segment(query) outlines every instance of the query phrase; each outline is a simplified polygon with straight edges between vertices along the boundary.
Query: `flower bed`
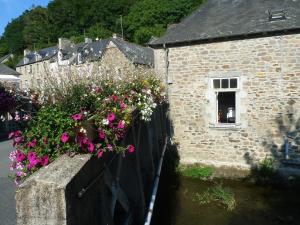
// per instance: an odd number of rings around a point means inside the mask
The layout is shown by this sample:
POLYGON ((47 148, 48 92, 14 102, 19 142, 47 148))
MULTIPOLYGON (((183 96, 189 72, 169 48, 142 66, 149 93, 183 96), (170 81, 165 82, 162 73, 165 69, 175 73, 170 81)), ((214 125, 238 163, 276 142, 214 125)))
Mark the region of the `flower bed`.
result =
POLYGON ((96 85, 78 84, 69 88, 63 96, 57 95, 54 102, 49 102, 43 105, 36 115, 29 123, 28 127, 24 132, 18 131, 12 132, 10 136, 16 149, 10 155, 11 164, 10 168, 13 172, 16 184, 18 184, 31 174, 40 168, 46 166, 60 155, 64 154, 89 153, 100 158, 107 152, 114 152, 123 154, 135 152, 135 147, 132 143, 124 147, 121 143, 131 126, 134 119, 140 119, 146 121, 151 120, 151 116, 153 111, 157 105, 165 101, 164 91, 160 81, 153 76, 145 78, 136 78, 130 81, 116 82, 112 80, 105 80, 96 85), (135 114, 139 118, 132 118, 135 114))

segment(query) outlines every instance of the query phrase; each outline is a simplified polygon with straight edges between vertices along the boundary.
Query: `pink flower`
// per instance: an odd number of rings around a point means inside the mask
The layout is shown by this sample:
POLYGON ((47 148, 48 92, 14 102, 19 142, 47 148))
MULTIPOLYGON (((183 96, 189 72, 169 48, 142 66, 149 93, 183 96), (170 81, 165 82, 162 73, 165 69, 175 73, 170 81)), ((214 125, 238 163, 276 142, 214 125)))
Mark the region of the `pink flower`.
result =
POLYGON ((22 137, 15 137, 14 139, 13 146, 21 144, 24 140, 24 138, 22 137))
POLYGON ((82 141, 84 137, 84 134, 80 132, 78 132, 76 136, 76 142, 81 144, 82 141))
POLYGON ((19 130, 12 132, 9 134, 9 138, 15 137, 19 137, 22 136, 22 132, 19 130))
POLYGON ((114 102, 117 102, 118 100, 118 96, 114 95, 113 94, 112 98, 114 102))
POLYGON ((105 139, 106 135, 104 131, 102 130, 100 130, 99 133, 99 138, 103 140, 105 139))
POLYGON ((34 140, 28 143, 28 147, 30 148, 34 148, 35 147, 37 142, 35 138, 34 140))
POLYGON ((89 139, 86 137, 84 137, 81 141, 82 144, 84 145, 88 145, 89 143, 89 139))
POLYGON ((125 127, 125 122, 126 121, 123 120, 119 121, 118 125, 118 129, 124 129, 125 127))
POLYGON ((113 151, 113 149, 112 145, 108 144, 107 145, 107 149, 108 147, 109 151, 113 151))
POLYGON ((115 114, 114 113, 110 113, 107 117, 107 119, 110 123, 114 121, 115 119, 115 114))
POLYGON ((32 169, 34 167, 38 164, 40 163, 40 161, 37 157, 36 153, 31 151, 28 153, 28 158, 29 162, 28 169, 32 169))
POLYGON ((9 158, 13 163, 16 159, 16 157, 17 151, 13 151, 9 154, 9 158))
POLYGON ((91 153, 93 153, 95 148, 94 144, 91 142, 88 144, 88 151, 91 153))
POLYGON ((104 152, 101 148, 98 152, 98 158, 101 158, 103 155, 104 152))
POLYGON ((120 108, 123 110, 128 106, 123 102, 120 103, 120 108))
POLYGON ((26 155, 22 152, 18 150, 16 156, 16 158, 17 162, 21 162, 26 159, 26 155))
POLYGON ((19 114, 16 114, 15 119, 14 117, 15 121, 20 121, 21 118, 20 118, 19 114))
POLYGON ((35 166, 35 165, 31 163, 29 163, 27 167, 29 171, 30 170, 35 166))
POLYGON ((19 130, 18 130, 14 132, 14 136, 17 137, 21 136, 22 134, 23 133, 19 130))
POLYGON ((13 136, 14 138, 15 133, 13 132, 9 133, 8 139, 9 138, 10 140, 13 136))
POLYGON ((96 87, 95 90, 96 93, 99 93, 103 90, 99 87, 96 87))
POLYGON ((21 177, 23 174, 23 172, 19 171, 17 171, 16 174, 17 177, 21 177))
POLYGON ((16 169, 16 162, 12 162, 14 163, 11 163, 9 167, 11 172, 12 171, 15 169, 16 169))
POLYGON ((76 121, 78 121, 82 120, 82 114, 74 114, 73 116, 72 114, 72 119, 76 121))
POLYGON ((61 141, 64 143, 68 142, 69 138, 69 134, 66 132, 64 132, 61 137, 61 141))
POLYGON ((44 166, 48 165, 49 161, 49 157, 50 156, 46 155, 42 157, 41 156, 40 163, 43 167, 44 166))
POLYGON ((128 148, 127 148, 129 153, 131 153, 135 152, 135 147, 133 145, 129 145, 128 148))
POLYGON ((29 151, 28 154, 28 160, 31 162, 35 161, 37 158, 37 156, 35 152, 31 151, 29 151))

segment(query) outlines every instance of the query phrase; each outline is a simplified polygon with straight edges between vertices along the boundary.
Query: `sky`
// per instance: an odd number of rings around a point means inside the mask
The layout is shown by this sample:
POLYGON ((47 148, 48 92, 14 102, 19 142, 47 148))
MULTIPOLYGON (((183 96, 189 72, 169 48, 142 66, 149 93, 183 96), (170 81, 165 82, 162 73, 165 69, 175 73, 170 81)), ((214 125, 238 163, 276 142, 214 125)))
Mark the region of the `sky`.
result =
POLYGON ((33 5, 37 6, 39 5, 43 6, 47 6, 49 0, 0 0, 0 36, 2 35, 6 26, 12 19, 16 18, 22 14, 26 9, 30 9, 33 5))

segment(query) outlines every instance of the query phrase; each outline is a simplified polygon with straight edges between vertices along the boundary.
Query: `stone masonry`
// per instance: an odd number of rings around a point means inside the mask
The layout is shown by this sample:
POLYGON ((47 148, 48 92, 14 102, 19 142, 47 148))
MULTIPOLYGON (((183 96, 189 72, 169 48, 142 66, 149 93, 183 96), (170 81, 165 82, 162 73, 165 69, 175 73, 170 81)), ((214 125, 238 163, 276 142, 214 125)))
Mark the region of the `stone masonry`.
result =
MULTIPOLYGON (((284 135, 291 131, 295 134, 300 125, 300 34, 287 35, 209 43, 169 48, 167 58, 165 49, 155 49, 155 68, 161 74, 168 75, 168 80, 173 82, 168 85, 171 117, 174 128, 174 140, 179 143, 179 151, 182 163, 186 164, 195 163, 211 164, 217 166, 226 166, 242 168, 247 168, 268 155, 279 159, 283 157, 283 147, 284 135), (219 77, 239 77, 239 87, 236 93, 236 124, 228 126, 216 124, 216 99, 211 79, 219 77), (167 70, 165 61, 166 57, 170 62, 167 70)), ((294 146, 295 154, 299 153, 299 147, 294 146)), ((299 136, 294 142, 299 143, 299 136)))

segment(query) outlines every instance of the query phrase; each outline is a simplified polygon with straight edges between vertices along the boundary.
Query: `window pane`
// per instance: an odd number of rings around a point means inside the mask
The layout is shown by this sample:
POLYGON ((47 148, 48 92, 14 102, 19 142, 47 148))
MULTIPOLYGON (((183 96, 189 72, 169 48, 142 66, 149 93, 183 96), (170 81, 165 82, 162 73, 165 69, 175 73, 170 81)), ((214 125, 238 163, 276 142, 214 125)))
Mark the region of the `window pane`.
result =
POLYGON ((230 80, 230 88, 237 88, 237 78, 233 78, 231 79, 230 80))
POLYGON ((213 83, 214 88, 220 88, 220 80, 219 79, 215 79, 214 78, 213 83))
POLYGON ((218 103, 218 112, 217 122, 220 123, 235 123, 236 117, 235 113, 236 109, 236 93, 234 92, 219 92, 217 97, 218 103))
POLYGON ((224 88, 228 88, 229 86, 229 84, 228 79, 222 79, 222 83, 221 87, 224 88))

